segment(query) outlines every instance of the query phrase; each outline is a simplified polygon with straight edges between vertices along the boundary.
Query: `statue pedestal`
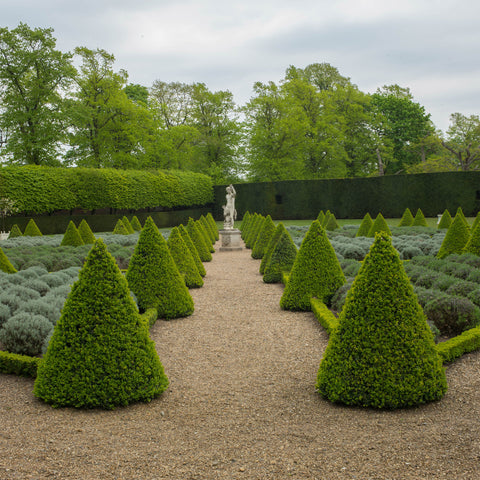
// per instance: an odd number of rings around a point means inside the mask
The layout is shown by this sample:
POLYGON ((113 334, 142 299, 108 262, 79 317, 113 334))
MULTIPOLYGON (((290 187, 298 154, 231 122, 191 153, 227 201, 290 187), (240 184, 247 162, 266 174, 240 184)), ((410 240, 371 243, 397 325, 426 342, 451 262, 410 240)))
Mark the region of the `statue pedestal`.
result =
POLYGON ((241 231, 237 229, 232 229, 230 230, 221 230, 219 231, 221 242, 221 247, 218 249, 221 251, 236 251, 244 249, 241 244, 241 231))

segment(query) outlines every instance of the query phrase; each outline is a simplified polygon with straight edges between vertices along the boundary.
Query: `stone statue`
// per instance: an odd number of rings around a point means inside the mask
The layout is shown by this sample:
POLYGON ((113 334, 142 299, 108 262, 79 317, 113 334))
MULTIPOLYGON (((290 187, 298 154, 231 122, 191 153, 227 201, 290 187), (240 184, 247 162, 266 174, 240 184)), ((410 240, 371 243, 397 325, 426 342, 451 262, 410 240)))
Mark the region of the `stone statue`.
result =
POLYGON ((234 222, 237 217, 237 213, 235 207, 235 200, 236 192, 232 184, 225 188, 227 193, 226 196, 226 205, 223 206, 224 216, 224 230, 234 230, 234 222))

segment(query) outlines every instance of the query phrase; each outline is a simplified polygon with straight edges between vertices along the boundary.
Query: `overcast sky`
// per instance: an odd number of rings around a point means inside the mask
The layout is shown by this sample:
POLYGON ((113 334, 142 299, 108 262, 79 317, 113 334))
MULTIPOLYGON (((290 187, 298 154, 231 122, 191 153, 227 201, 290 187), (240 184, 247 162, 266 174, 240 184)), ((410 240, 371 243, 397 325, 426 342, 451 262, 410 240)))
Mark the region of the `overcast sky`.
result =
POLYGON ((116 57, 115 70, 124 69, 129 73, 129 81, 150 87, 155 80, 205 83, 210 90, 231 90, 238 105, 251 99, 253 82, 281 81, 289 64, 302 68, 312 63, 329 62, 363 91, 371 93, 383 85, 397 84, 410 88, 416 101, 423 105, 437 127, 445 131, 448 127, 450 114, 456 112, 466 115, 480 115, 480 2, 476 0, 290 0, 244 0, 233 2, 221 0, 0 0, 1 27, 15 28, 22 21, 32 27, 53 27, 59 50, 70 51, 77 46, 104 49, 116 57))

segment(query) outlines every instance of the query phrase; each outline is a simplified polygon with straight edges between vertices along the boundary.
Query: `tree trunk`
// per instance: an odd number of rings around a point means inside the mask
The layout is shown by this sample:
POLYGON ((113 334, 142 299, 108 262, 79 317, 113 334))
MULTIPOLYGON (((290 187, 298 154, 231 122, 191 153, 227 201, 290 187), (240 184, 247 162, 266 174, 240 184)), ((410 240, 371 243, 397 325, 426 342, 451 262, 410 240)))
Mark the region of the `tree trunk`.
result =
POLYGON ((378 170, 379 176, 383 176, 384 174, 384 164, 383 164, 379 148, 376 148, 376 152, 378 165, 378 170))

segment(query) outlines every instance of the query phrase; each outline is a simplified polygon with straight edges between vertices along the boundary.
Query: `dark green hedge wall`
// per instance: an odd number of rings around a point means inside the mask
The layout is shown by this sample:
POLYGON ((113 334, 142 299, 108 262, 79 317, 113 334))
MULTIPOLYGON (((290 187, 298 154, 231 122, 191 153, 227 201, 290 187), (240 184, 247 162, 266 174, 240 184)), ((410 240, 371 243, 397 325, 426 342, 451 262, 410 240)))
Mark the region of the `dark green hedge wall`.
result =
POLYGON ((211 178, 198 173, 178 171, 141 171, 108 169, 62 168, 34 166, 9 166, 0 168, 0 196, 15 200, 21 211, 33 214, 40 214, 63 210, 80 209, 91 210, 106 208, 123 209, 136 209, 160 207, 169 208, 203 206, 213 201, 213 190, 211 178))
MULTIPOLYGON (((263 215, 269 214, 275 219, 311 219, 316 218, 320 210, 331 210, 337 218, 362 218, 367 213, 375 217, 379 213, 388 218, 400 218, 407 207, 411 210, 421 208, 425 216, 435 216, 447 209, 453 213, 460 205, 465 215, 474 217, 480 209, 480 172, 447 172, 438 173, 346 179, 287 181, 241 184, 236 184, 236 206, 239 221, 246 211, 257 212, 263 215)), ((224 217, 222 207, 225 203, 225 185, 214 187, 215 196, 214 215, 218 221, 224 217)))

